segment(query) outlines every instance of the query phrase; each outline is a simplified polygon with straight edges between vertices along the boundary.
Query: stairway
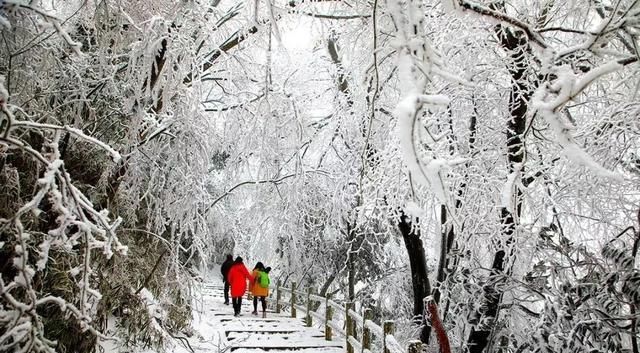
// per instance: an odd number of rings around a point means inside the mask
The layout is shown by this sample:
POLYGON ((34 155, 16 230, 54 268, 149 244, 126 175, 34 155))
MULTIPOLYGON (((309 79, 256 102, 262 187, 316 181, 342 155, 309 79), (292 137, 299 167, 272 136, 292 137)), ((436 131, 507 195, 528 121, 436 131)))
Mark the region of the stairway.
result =
POLYGON ((223 288, 221 284, 204 283, 204 305, 208 309, 206 315, 207 325, 220 333, 219 348, 236 353, 253 353, 267 351, 295 351, 299 353, 341 353, 345 351, 343 342, 325 341, 324 332, 314 327, 306 327, 302 319, 290 317, 285 313, 278 314, 267 310, 266 317, 262 319, 262 312, 258 316, 250 315, 253 309, 252 302, 248 300, 243 300, 241 317, 234 317, 231 305, 224 305, 223 288))

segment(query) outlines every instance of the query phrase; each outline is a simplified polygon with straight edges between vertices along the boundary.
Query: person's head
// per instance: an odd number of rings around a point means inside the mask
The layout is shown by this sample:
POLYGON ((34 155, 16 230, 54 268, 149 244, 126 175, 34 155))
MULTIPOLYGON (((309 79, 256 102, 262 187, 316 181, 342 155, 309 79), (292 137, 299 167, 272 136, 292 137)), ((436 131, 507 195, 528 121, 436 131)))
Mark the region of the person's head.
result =
POLYGON ((226 260, 229 261, 233 261, 233 256, 231 254, 227 254, 226 256, 226 260))
POLYGON ((236 258, 234 262, 237 263, 243 263, 243 259, 239 256, 237 257, 236 258))
POLYGON ((264 272, 269 273, 271 271, 271 267, 266 267, 264 270, 264 272))
POLYGON ((257 262, 254 268, 255 269, 259 270, 263 270, 264 268, 264 266, 262 262, 257 262))

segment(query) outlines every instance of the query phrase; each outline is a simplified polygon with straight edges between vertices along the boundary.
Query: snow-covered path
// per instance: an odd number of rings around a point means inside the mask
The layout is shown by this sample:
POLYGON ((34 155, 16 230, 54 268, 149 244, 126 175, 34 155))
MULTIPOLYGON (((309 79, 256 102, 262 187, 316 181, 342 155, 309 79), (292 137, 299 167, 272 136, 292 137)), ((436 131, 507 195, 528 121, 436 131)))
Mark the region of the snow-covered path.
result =
POLYGON ((319 329, 306 327, 301 318, 292 318, 285 314, 277 314, 271 311, 267 311, 266 318, 251 315, 252 303, 244 298, 241 317, 234 317, 232 307, 224 304, 221 282, 203 284, 203 293, 202 312, 194 320, 193 326, 199 334, 197 339, 195 336, 188 340, 196 353, 231 351, 237 353, 252 353, 266 351, 283 351, 294 350, 300 353, 344 353, 344 346, 342 342, 336 341, 325 341, 323 332, 319 329))

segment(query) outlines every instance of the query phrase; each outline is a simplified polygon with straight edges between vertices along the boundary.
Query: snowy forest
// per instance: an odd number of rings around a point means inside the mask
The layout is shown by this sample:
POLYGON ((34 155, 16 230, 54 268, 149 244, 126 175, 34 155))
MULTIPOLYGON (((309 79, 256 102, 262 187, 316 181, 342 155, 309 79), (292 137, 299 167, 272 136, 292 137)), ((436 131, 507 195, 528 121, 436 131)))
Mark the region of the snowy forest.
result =
POLYGON ((397 341, 422 340, 425 352, 440 352, 428 307, 436 308, 454 353, 639 352, 640 266, 637 259, 640 241, 640 0, 0 0, 0 352, 109 352, 101 342, 116 339, 122 352, 171 352, 170 341, 196 334, 191 325, 201 308, 199 287, 229 254, 242 256, 249 267, 261 260, 273 267, 272 282, 314 287, 318 293, 371 309, 376 320, 395 320, 397 341))

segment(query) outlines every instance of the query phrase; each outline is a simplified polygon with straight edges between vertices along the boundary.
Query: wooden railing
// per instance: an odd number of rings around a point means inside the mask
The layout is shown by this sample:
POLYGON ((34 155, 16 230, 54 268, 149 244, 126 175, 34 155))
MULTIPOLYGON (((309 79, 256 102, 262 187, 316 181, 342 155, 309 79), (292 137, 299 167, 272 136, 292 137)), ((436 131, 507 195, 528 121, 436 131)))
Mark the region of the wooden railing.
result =
POLYGON ((394 320, 385 320, 381 326, 372 321, 372 310, 364 309, 361 315, 354 310, 354 303, 347 302, 342 305, 332 300, 329 295, 325 296, 316 295, 311 287, 300 290, 293 281, 290 288, 282 286, 278 280, 276 287, 272 287, 271 297, 275 296, 275 313, 282 313, 287 306, 292 318, 296 318, 299 311, 304 313, 305 326, 312 327, 315 320, 324 326, 325 339, 331 342, 336 334, 343 337, 345 341, 347 353, 372 353, 372 343, 377 342, 383 353, 422 353, 422 341, 410 341, 406 350, 398 343, 394 336, 395 330, 394 320), (317 309, 324 308, 324 314, 319 314, 313 309, 314 303, 319 304, 317 309), (340 317, 344 325, 337 323, 340 317), (288 298, 283 298, 284 293, 288 298))

